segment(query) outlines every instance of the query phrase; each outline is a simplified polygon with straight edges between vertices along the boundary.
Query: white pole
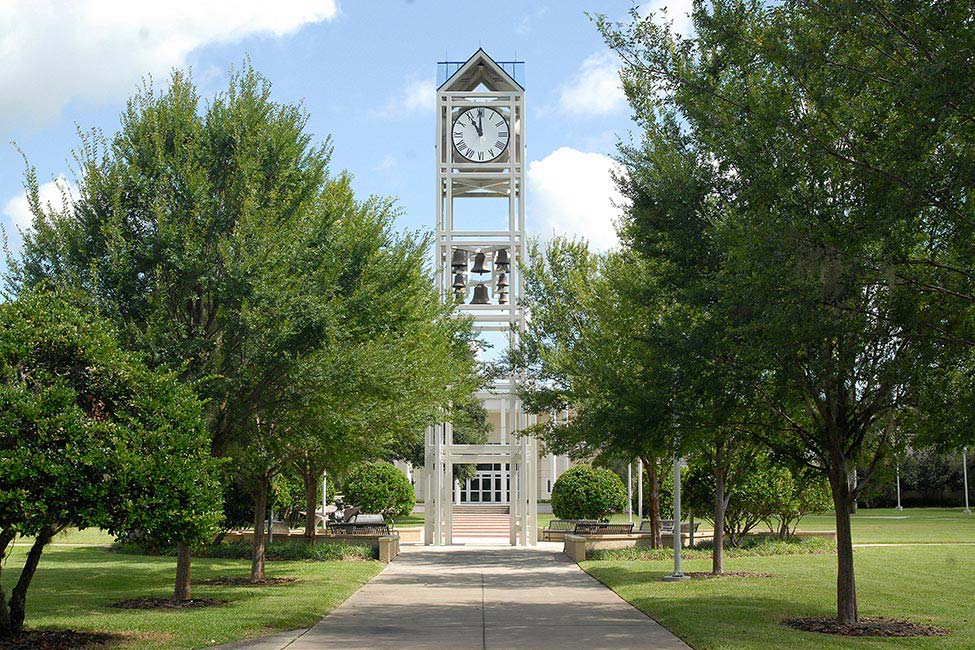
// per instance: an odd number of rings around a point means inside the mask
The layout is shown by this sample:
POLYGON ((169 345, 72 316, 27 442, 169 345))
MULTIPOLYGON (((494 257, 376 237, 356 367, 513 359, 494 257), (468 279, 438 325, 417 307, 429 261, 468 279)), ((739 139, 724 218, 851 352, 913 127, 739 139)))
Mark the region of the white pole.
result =
POLYGON ((638 463, 638 489, 637 487, 638 497, 637 499, 638 503, 638 521, 642 522, 644 510, 643 505, 643 460, 639 458, 638 463))
POLYGON ((325 527, 324 521, 327 520, 327 472, 323 472, 322 479, 322 501, 323 523, 323 527, 325 527))
POLYGON ((681 566, 682 529, 681 522, 681 503, 680 486, 681 476, 680 457, 676 454, 674 465, 674 513, 673 532, 674 568, 674 574, 662 578, 666 581, 677 581, 688 580, 690 577, 682 573, 681 566))
POLYGON ((896 466, 896 479, 897 499, 897 503, 896 510, 900 511, 904 510, 901 504, 901 488, 899 472, 899 463, 896 466))
POLYGON ((627 487, 627 509, 628 519, 631 524, 633 522, 632 501, 632 462, 628 464, 627 487))
POLYGON ((963 468, 964 490, 965 509, 963 514, 971 515, 971 510, 969 504, 968 476, 967 469, 967 447, 963 447, 963 468))

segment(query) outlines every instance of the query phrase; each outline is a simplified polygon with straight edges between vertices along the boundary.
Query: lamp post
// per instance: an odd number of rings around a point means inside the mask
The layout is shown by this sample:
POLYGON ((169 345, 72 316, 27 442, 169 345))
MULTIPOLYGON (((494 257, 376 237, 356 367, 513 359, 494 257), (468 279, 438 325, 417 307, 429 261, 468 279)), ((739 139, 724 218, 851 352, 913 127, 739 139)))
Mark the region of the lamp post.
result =
POLYGON ((628 463, 627 486, 627 507, 628 519, 631 524, 633 522, 632 501, 632 462, 628 463))
POLYGON ((637 499, 638 521, 642 523, 643 511, 644 513, 643 504, 643 462, 642 458, 638 460, 637 491, 637 499))
POLYGON ((322 480, 322 505, 323 527, 325 527, 328 516, 327 511, 327 473, 323 471, 322 480))
POLYGON ((897 499, 897 503, 896 510, 900 511, 904 510, 901 504, 901 488, 899 472, 899 463, 898 463, 895 470, 896 472, 896 481, 897 499))
POLYGON ((675 454, 674 469, 674 518, 673 527, 674 573, 663 578, 664 581, 681 581, 688 580, 690 577, 682 573, 681 566, 681 551, 682 541, 680 480, 681 476, 681 462, 679 454, 675 454))
POLYGON ((964 493, 965 507, 964 514, 970 515, 971 511, 969 504, 968 477, 967 468, 967 446, 963 448, 963 477, 964 493))

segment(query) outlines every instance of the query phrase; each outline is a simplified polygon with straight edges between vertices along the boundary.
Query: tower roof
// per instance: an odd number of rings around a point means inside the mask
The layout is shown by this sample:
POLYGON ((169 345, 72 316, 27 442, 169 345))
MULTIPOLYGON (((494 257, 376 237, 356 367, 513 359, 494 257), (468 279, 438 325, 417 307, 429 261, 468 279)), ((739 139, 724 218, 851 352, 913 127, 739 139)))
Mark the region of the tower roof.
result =
POLYGON ((523 86, 517 81, 500 65, 480 47, 472 56, 451 75, 446 80, 437 90, 442 91, 474 91, 481 83, 492 91, 524 91, 523 86))

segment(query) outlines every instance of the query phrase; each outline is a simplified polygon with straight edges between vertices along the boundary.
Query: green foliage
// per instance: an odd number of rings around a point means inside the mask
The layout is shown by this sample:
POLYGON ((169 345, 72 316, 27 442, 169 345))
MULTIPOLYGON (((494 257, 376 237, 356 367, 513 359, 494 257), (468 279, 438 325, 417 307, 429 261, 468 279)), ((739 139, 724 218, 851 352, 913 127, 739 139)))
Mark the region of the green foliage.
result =
POLYGON ((626 509, 626 489, 621 479, 614 472, 585 465, 579 465, 569 469, 561 474, 553 486, 551 499, 553 511, 558 518, 567 519, 586 519, 605 520, 610 514, 626 509))
MULTIPOLYGON (((287 541, 268 544, 265 558, 270 561, 354 561, 375 559, 376 551, 370 546, 339 543, 310 544, 305 542, 287 541)), ((250 542, 228 542, 194 548, 194 556, 206 558, 233 559, 251 559, 252 549, 250 542)), ((176 549, 172 547, 156 548, 134 543, 117 543, 112 546, 112 552, 130 555, 176 556, 176 549)))
POLYGON ((210 460, 200 403, 169 373, 148 371, 135 355, 122 351, 107 324, 60 294, 38 291, 24 293, 15 300, 0 304, 0 473, 5 478, 0 494, 0 530, 35 536, 47 527, 101 527, 115 533, 138 530, 162 543, 199 541, 212 531, 216 522, 217 498, 214 494, 214 462, 210 460))
POLYGON ((343 484, 343 494, 347 504, 362 506, 364 513, 378 513, 392 517, 401 517, 409 515, 415 504, 415 494, 413 488, 405 474, 389 463, 381 462, 368 462, 358 464, 350 470, 343 484))
POLYGON ((100 527, 114 534, 136 533, 162 544, 202 542, 214 530, 219 515, 219 496, 200 401, 170 373, 149 371, 135 355, 121 350, 112 330, 85 303, 78 304, 60 294, 39 290, 22 292, 17 299, 0 304, 0 477, 0 555, 4 555, 15 534, 34 536, 33 561, 26 566, 8 600, 0 590, 0 635, 18 631, 23 623, 26 594, 42 551, 53 534, 67 526, 100 527))

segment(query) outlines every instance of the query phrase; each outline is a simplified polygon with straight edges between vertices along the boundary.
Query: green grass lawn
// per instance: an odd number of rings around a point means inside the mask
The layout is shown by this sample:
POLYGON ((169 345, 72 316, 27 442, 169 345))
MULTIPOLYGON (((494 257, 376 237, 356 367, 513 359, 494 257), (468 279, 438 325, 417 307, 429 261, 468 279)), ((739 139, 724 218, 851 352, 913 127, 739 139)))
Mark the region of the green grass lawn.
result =
MULTIPOLYGON (((28 595, 27 625, 34 628, 53 627, 118 633, 125 636, 125 650, 187 650, 277 631, 307 627, 328 613, 382 569, 383 565, 375 561, 343 562, 272 562, 268 564, 268 577, 295 577, 295 583, 269 587, 233 587, 194 585, 193 596, 232 601, 227 606, 176 611, 125 610, 109 608, 107 604, 124 599, 149 596, 166 597, 171 595, 175 564, 173 558, 114 554, 102 547, 50 547, 45 551, 28 595)), ((237 560, 193 559, 193 582, 217 577, 249 575, 249 562, 237 560)), ((3 582, 5 589, 11 589, 28 550, 24 546, 16 547, 4 565, 3 582)))
MULTIPOLYGON (((856 550, 857 585, 861 615, 894 617, 948 628, 951 636, 922 639, 843 638, 791 630, 778 624, 784 618, 835 615, 835 555, 751 557, 726 560, 726 570, 773 573, 773 578, 735 578, 697 579, 680 583, 664 583, 660 578, 673 570, 671 561, 591 561, 583 563, 584 569, 699 650, 820 649, 872 648, 951 649, 975 648, 975 546, 861 548, 856 550)), ((693 560, 685 563, 685 571, 709 571, 709 560, 693 560)))

